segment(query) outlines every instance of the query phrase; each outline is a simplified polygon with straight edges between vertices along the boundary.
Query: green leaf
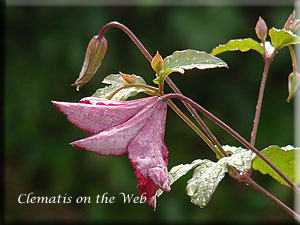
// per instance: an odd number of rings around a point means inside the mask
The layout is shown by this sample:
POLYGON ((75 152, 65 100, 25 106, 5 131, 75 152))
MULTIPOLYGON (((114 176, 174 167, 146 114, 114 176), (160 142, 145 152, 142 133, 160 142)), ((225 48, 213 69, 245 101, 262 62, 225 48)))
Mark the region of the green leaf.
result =
POLYGON ((186 189, 187 195, 191 196, 191 202, 198 206, 202 208, 206 206, 211 198, 212 195, 216 189, 219 183, 223 178, 225 176, 225 172, 227 172, 227 164, 223 157, 216 163, 212 162, 209 160, 203 160, 202 164, 195 169, 192 178, 188 181, 186 189))
POLYGON ((278 50, 281 49, 281 48, 291 44, 299 44, 300 42, 300 37, 291 32, 284 29, 279 29, 273 28, 269 30, 269 35, 271 39, 271 43, 274 47, 274 48, 278 50))
MULTIPOLYGON (((209 201, 218 184, 224 176, 227 171, 227 165, 233 166, 237 169, 242 172, 247 172, 251 167, 251 163, 253 158, 255 154, 252 151, 238 147, 230 146, 226 145, 221 147, 231 156, 222 158, 216 163, 212 162, 209 160, 204 160, 198 159, 194 161, 190 164, 182 164, 175 166, 170 170, 169 175, 171 181, 170 183, 171 185, 181 177, 187 174, 191 170, 196 167, 194 174, 192 179, 188 181, 187 188, 187 194, 191 197, 191 201, 195 204, 203 208, 209 201)), ((156 193, 158 198, 163 192, 160 188, 156 193)))
POLYGON ((164 69, 158 74, 159 78, 157 79, 162 80, 166 77, 166 76, 173 72, 178 72, 182 74, 184 74, 185 70, 188 70, 196 68, 199 69, 207 69, 219 67, 227 67, 227 65, 224 61, 205 52, 196 51, 196 50, 187 49, 187 50, 180 51, 176 51, 171 55, 165 58, 164 61, 164 69))
MULTIPOLYGON (((105 77, 102 83, 106 84, 110 84, 109 85, 99 89, 93 94, 93 97, 105 98, 108 99, 111 95, 113 93, 119 88, 129 83, 121 76, 125 74, 112 74, 106 77, 105 77)), ((112 100, 116 100, 123 101, 127 100, 130 97, 134 96, 140 92, 147 92, 148 90, 142 87, 129 87, 121 90, 115 94, 112 98, 112 100)), ((131 78, 134 79, 136 83, 141 84, 146 84, 143 78, 139 76, 135 75, 128 75, 133 77, 131 78)))
POLYGON ((234 51, 238 50, 242 52, 245 52, 250 50, 254 50, 261 54, 264 54, 264 49, 261 44, 254 40, 250 38, 245 38, 247 39, 240 39, 232 40, 228 41, 225 45, 220 45, 212 50, 211 55, 215 55, 228 51, 234 51))
MULTIPOLYGON (((295 148, 291 146, 284 147, 280 148, 280 147, 274 145, 267 148, 261 151, 261 153, 265 156, 293 182, 297 185, 300 181, 300 180, 299 172, 297 175, 295 166, 299 164, 300 158, 300 148, 295 148)), ((268 174, 274 178, 276 180, 282 184, 288 186, 288 184, 273 170, 262 160, 258 157, 256 156, 253 161, 253 169, 260 171, 263 174, 268 174)))
MULTIPOLYGON (((204 161, 200 159, 198 159, 189 164, 182 164, 172 167, 169 173, 170 181, 170 185, 171 185, 181 177, 185 175, 192 169, 198 165, 199 165, 204 161)), ((159 197, 163 192, 160 188, 157 192, 157 197, 159 197)))

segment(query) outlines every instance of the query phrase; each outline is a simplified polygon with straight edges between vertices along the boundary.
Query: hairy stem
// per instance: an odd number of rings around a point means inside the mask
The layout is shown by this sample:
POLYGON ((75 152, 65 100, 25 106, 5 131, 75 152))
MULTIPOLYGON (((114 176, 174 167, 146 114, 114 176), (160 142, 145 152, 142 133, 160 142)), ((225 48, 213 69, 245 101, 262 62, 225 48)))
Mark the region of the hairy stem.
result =
POLYGON ((284 174, 268 159, 258 150, 250 143, 248 142, 235 131, 230 127, 212 114, 192 100, 182 95, 176 94, 168 94, 162 97, 163 99, 176 98, 185 101, 190 104, 190 105, 208 118, 216 124, 227 132, 247 148, 251 150, 269 166, 281 177, 282 177, 295 192, 300 195, 300 189, 284 174))
POLYGON ((272 59, 266 57, 264 69, 262 76, 259 92, 258 99, 257 101, 255 114, 252 131, 251 134, 251 138, 250 142, 254 147, 255 143, 258 126, 261 110, 263 97, 264 93, 265 86, 269 69, 272 59))
POLYGON ((292 216, 297 220, 300 221, 300 215, 299 215, 294 211, 291 209, 278 199, 259 185, 250 177, 245 173, 241 177, 246 183, 250 185, 255 189, 260 192, 266 197, 271 200, 271 201, 277 205, 282 209, 292 216))

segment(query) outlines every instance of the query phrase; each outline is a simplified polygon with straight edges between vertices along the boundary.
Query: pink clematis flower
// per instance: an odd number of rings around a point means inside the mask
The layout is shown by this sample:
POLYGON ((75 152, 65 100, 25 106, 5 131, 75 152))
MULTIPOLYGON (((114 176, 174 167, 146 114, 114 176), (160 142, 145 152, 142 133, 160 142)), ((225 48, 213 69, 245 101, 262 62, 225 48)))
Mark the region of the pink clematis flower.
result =
POLYGON ((127 154, 135 170, 135 174, 139 181, 137 187, 140 191, 141 195, 145 197, 149 205, 156 209, 156 191, 160 188, 164 191, 170 191, 170 180, 167 169, 168 159, 168 153, 167 148, 164 142, 164 134, 167 108, 167 104, 160 98, 156 96, 128 101, 115 101, 92 97, 83 98, 79 103, 64 102, 52 101, 57 108, 67 116, 68 120, 82 130, 86 131, 93 135, 86 138, 72 142, 71 144, 78 149, 82 149, 95 152, 100 155, 110 155, 117 156, 127 154))

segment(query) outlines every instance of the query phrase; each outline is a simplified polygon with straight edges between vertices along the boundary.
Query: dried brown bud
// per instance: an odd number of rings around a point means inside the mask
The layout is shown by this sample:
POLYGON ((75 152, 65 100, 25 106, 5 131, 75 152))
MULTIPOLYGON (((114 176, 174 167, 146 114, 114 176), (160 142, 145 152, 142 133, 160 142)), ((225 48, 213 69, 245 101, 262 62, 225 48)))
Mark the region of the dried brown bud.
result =
POLYGON ((265 37, 266 39, 268 29, 266 24, 264 20, 260 17, 259 18, 256 25, 255 30, 256 33, 259 39, 262 39, 260 40, 265 41, 265 37))
POLYGON ((84 61, 79 77, 72 86, 77 86, 77 90, 92 79, 93 76, 99 68, 104 57, 107 49, 107 42, 105 38, 103 37, 100 39, 96 34, 91 40, 88 45, 84 61))
POLYGON ((295 9, 291 15, 290 15, 285 24, 284 27, 285 30, 289 30, 293 32, 294 34, 298 28, 300 24, 299 23, 299 19, 296 19, 295 16, 295 9))

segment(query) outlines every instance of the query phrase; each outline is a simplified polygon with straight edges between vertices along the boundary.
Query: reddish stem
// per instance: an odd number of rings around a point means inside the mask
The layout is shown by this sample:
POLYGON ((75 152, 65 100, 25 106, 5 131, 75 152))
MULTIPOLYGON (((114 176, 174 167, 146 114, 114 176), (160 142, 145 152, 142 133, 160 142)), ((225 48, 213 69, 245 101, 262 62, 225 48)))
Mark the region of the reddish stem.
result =
POLYGON ((101 38, 108 29, 112 27, 115 27, 120 29, 128 35, 131 39, 137 46, 144 55, 148 60, 150 62, 152 61, 152 57, 148 51, 147 51, 143 45, 135 35, 125 26, 124 25, 117 22, 111 22, 107 24, 99 31, 98 37, 101 38))
POLYGON ((252 187, 260 192, 274 203, 280 207, 282 209, 288 213, 292 216, 298 221, 300 221, 300 217, 296 212, 291 209, 278 199, 255 182, 249 175, 245 173, 239 177, 244 180, 247 183, 252 186, 252 187))
POLYGON ((263 97, 264 93, 265 86, 267 78, 268 72, 272 59, 269 58, 265 60, 265 64, 260 87, 259 92, 258 100, 257 100, 255 116, 254 120, 253 127, 251 134, 251 140, 250 142, 254 147, 255 143, 258 126, 261 110, 263 97))
POLYGON ((176 98, 184 101, 188 103, 194 108, 211 120, 220 127, 226 131, 237 140, 241 143, 248 149, 252 150, 255 154, 271 167, 279 176, 283 178, 296 193, 300 195, 300 189, 284 174, 268 159, 258 150, 251 144, 248 142, 235 131, 230 127, 212 114, 192 100, 182 95, 176 94, 168 94, 162 97, 163 99, 176 98))

